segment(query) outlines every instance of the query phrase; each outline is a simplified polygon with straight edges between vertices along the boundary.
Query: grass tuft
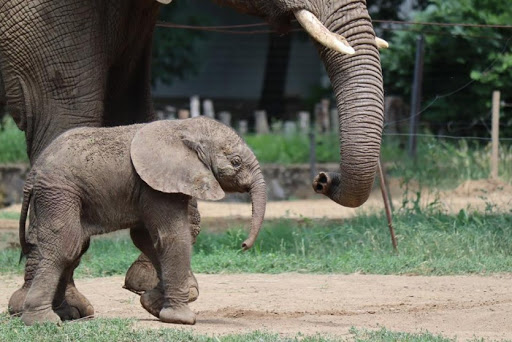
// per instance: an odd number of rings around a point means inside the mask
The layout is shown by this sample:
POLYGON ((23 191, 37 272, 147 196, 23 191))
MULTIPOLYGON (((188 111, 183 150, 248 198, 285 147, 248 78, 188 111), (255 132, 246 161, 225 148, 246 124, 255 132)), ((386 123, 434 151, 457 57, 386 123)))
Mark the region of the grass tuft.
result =
POLYGON ((133 325, 134 321, 127 319, 109 319, 99 318, 76 322, 65 322, 61 327, 50 323, 38 324, 29 327, 25 326, 19 318, 11 318, 5 314, 0 314, 0 341, 21 342, 29 341, 36 342, 57 342, 78 341, 85 342, 138 341, 153 342, 176 341, 205 342, 310 342, 353 341, 390 341, 422 342, 426 341, 443 342, 456 341, 426 332, 415 334, 389 331, 383 328, 376 331, 352 328, 350 330, 350 336, 345 338, 318 335, 309 336, 299 333, 293 337, 283 337, 276 333, 258 331, 242 334, 233 334, 221 336, 210 336, 197 334, 188 329, 181 328, 175 329, 170 328, 158 329, 135 329, 133 325))
MULTIPOLYGON (((397 215, 394 222, 399 246, 399 255, 393 253, 384 215, 363 216, 341 222, 305 220, 301 223, 291 220, 270 221, 265 224, 254 247, 247 252, 242 252, 239 247, 247 234, 242 228, 235 228, 222 233, 209 233, 206 227, 195 243, 192 264, 193 271, 201 273, 239 272, 258 273, 305 272, 322 273, 353 273, 438 275, 509 272, 512 268, 512 215, 479 214, 462 211, 454 216, 442 214, 408 212, 397 215)), ((90 249, 84 256, 77 272, 77 277, 97 277, 124 274, 139 253, 130 240, 127 233, 93 239, 90 249)), ((18 265, 19 251, 15 249, 0 250, 0 273, 21 273, 23 265, 18 265)))
POLYGON ((24 162, 28 162, 27 150, 24 133, 18 129, 11 117, 6 116, 0 124, 0 164, 24 162))

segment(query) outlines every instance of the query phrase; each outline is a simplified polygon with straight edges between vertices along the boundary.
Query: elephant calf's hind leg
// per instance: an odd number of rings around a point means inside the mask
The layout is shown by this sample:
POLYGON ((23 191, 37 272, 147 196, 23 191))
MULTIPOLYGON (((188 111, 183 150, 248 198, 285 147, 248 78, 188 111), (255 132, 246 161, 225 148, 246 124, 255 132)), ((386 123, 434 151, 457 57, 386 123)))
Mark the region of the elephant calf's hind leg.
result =
POLYGON ((78 213, 78 204, 66 203, 59 205, 47 200, 38 198, 35 206, 38 210, 37 247, 41 257, 33 280, 24 303, 21 319, 27 326, 36 323, 49 322, 60 323, 61 319, 53 310, 53 304, 61 279, 66 276, 66 270, 73 267, 75 262, 79 259, 84 246, 80 221, 78 213), (52 203, 50 206, 45 203, 52 203))

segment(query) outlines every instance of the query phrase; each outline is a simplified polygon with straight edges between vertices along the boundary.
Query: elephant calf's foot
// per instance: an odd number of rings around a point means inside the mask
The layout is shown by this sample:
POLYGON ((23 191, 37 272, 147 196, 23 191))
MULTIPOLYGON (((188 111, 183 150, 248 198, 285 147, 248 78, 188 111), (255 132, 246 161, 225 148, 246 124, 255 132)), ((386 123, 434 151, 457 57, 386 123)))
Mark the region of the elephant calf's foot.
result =
POLYGON ((187 304, 177 307, 168 307, 164 308, 160 311, 159 318, 162 321, 167 323, 184 324, 192 325, 196 323, 196 317, 195 313, 191 311, 187 304))
POLYGON ((146 309, 149 313, 158 318, 161 311, 163 307, 164 301, 163 293, 157 288, 153 289, 145 292, 140 298, 141 305, 146 309))
POLYGON ((94 308, 87 299, 87 298, 78 291, 74 285, 68 285, 66 289, 65 296, 65 300, 57 306, 54 307, 55 312, 59 315, 62 320, 72 320, 86 317, 90 317, 94 316, 94 308))
POLYGON ((199 294, 199 290, 198 283, 194 275, 190 270, 189 272, 188 278, 189 290, 189 294, 188 303, 193 302, 198 299, 199 294))
POLYGON ((131 265, 126 274, 124 288, 139 294, 152 289, 157 286, 159 281, 157 273, 150 260, 142 253, 135 262, 131 265))
POLYGON ((25 310, 21 316, 21 320, 28 326, 38 323, 43 323, 47 322, 54 323, 60 325, 61 321, 60 317, 49 307, 44 309, 38 310, 25 310))
MULTIPOLYGON (((126 274, 124 288, 133 292, 140 294, 146 291, 151 291, 157 286, 159 281, 157 273, 150 260, 142 253, 137 260, 132 264, 126 274)), ((198 283, 193 273, 189 271, 188 279, 189 289, 189 297, 188 302, 192 302, 198 299, 199 293, 198 283)), ((154 316, 158 317, 158 313, 154 316)), ((161 306, 159 310, 160 312, 161 306)))
POLYGON ((27 295, 29 288, 22 287, 13 293, 9 300, 8 307, 8 311, 10 315, 14 315, 17 316, 22 314, 23 308, 23 304, 27 295))

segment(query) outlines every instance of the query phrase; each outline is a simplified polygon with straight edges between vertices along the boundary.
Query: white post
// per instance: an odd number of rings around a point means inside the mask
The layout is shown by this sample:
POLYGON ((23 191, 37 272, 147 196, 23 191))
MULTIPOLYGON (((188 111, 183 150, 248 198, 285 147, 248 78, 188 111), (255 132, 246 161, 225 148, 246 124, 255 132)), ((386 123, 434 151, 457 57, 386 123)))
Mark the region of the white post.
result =
POLYGON ((176 108, 172 106, 169 105, 165 107, 165 119, 176 119, 176 108))
POLYGON ((200 100, 199 96, 195 95, 190 97, 190 111, 191 117, 195 117, 200 116, 200 100))
POLYGON ((223 111, 219 113, 219 120, 223 123, 228 126, 231 126, 231 113, 226 111, 223 111))
POLYGON ((297 127, 296 122, 292 121, 285 121, 283 127, 283 133, 288 136, 296 134, 297 130, 297 127))
POLYGON ((203 111, 205 116, 212 118, 216 117, 215 116, 214 106, 212 100, 208 99, 205 99, 203 102, 203 111))
POLYGON ((246 120, 240 120, 239 122, 238 129, 238 133, 243 136, 244 135, 248 133, 248 121, 246 120))
POLYGON ((329 99, 322 99, 320 103, 321 109, 320 111, 321 115, 321 119, 320 121, 322 133, 326 133, 330 131, 329 112, 329 106, 330 102, 329 99))
POLYGON ((334 108, 330 110, 331 128, 332 132, 337 133, 338 133, 339 129, 339 120, 338 109, 336 108, 334 108))
POLYGON ((494 91, 492 98, 492 141, 491 164, 491 178, 496 179, 498 178, 499 160, 498 161, 499 155, 499 126, 500 104, 500 91, 494 91))
POLYGON ((308 134, 310 130, 310 113, 306 111, 300 111, 298 114, 299 123, 299 127, 302 134, 308 134))
POLYGON ((255 123, 256 133, 259 134, 268 134, 270 130, 269 129, 266 112, 265 110, 258 110, 254 112, 255 118, 255 123))

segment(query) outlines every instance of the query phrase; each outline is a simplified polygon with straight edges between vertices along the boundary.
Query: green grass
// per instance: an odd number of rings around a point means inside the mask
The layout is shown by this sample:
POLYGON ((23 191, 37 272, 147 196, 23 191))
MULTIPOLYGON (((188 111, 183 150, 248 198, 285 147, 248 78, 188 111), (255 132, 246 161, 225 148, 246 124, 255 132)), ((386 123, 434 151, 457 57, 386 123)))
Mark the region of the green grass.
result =
MULTIPOLYGON (((488 178, 490 173, 490 144, 485 145, 478 141, 464 140, 443 140, 437 139, 433 136, 419 136, 417 148, 417 158, 413 161, 407 154, 407 150, 400 147, 401 140, 395 137, 385 137, 382 144, 382 158, 387 167, 387 172, 391 175, 408 181, 413 180, 421 185, 440 188, 453 187, 466 180, 488 178)), ((309 163, 309 138, 305 135, 293 135, 289 136, 277 135, 248 135, 244 137, 255 153, 260 163, 278 163, 282 164, 309 163)), ((317 162, 339 162, 339 143, 337 134, 327 134, 325 135, 317 135, 316 152, 317 162)), ((499 174, 502 179, 508 182, 512 182, 512 145, 503 143, 500 147, 500 167, 499 174)))
POLYGON ((100 318, 78 322, 64 323, 61 327, 51 324, 39 324, 28 327, 23 324, 19 318, 11 318, 4 314, 0 314, 0 341, 19 342, 31 341, 36 342, 61 342, 74 341, 89 342, 133 341, 156 342, 172 341, 223 342, 293 342, 297 341, 310 342, 353 341, 375 341, 390 342, 394 341, 415 342, 447 342, 456 340, 425 332, 415 334, 389 331, 385 329, 374 331, 352 328, 350 330, 350 336, 344 338, 315 335, 316 336, 306 336, 300 333, 293 337, 283 337, 275 333, 256 331, 244 334, 233 334, 222 336, 209 336, 197 334, 186 329, 174 329, 170 328, 160 329, 133 329, 133 320, 125 319, 106 319, 100 318))
POLYGON ((27 152, 24 134, 21 130, 18 129, 11 117, 5 117, 0 124, 0 164, 22 162, 28 162, 27 152))
MULTIPOLYGON (((401 178, 406 181, 413 180, 425 186, 446 188, 455 186, 468 179, 488 178, 490 173, 489 166, 490 146, 477 141, 465 140, 440 140, 432 136, 420 136, 418 140, 416 161, 408 157, 406 149, 401 148, 400 144, 404 140, 396 137, 384 137, 382 148, 382 158, 387 166, 387 170, 392 176, 401 178)), ((309 139, 307 135, 288 135, 268 134, 266 135, 246 135, 244 138, 254 151, 260 163, 275 163, 286 164, 309 163, 309 139)), ((26 162, 27 158, 24 134, 16 126, 11 118, 5 118, 0 133, 0 163, 26 162)), ((318 163, 331 162, 339 162, 339 140, 337 134, 316 134, 316 158, 318 163)), ((500 147, 500 177, 507 182, 512 182, 512 144, 502 143, 500 147)))
MULTIPOLYGON (((310 144, 308 136, 296 134, 287 136, 283 135, 268 134, 266 135, 250 135, 244 136, 245 141, 252 148, 260 163, 273 163, 288 164, 309 163, 310 144)), ((337 134, 326 134, 324 135, 317 135, 316 139, 316 156, 317 162, 323 163, 328 162, 339 162, 339 140, 337 134)))
MULTIPOLYGON (((204 231, 198 237, 192 261, 193 271, 201 273, 239 272, 256 273, 305 272, 320 273, 351 273, 441 275, 454 274, 512 272, 512 215, 472 214, 462 210, 456 217, 437 213, 416 212, 412 210, 395 216, 394 222, 400 252, 397 256, 392 250, 385 217, 381 215, 363 216, 337 223, 330 221, 323 222, 304 220, 300 223, 290 220, 266 222, 254 248, 247 252, 240 252, 240 245, 247 234, 239 227, 220 234, 215 234, 204 231)), ((77 270, 77 277, 97 277, 124 273, 139 254, 127 236, 118 234, 114 237, 102 237, 94 239, 88 252, 84 255, 81 265, 77 270)), ((22 273, 22 266, 18 265, 19 253, 17 249, 0 250, 0 273, 22 273)))
POLYGON ((78 322, 64 323, 61 327, 51 324, 39 324, 28 327, 23 324, 19 318, 10 318, 3 313, 0 317, 0 341, 19 342, 31 341, 38 342, 80 341, 81 342, 142 341, 146 342, 183 341, 214 342, 220 341, 227 342, 259 342, 290 341, 322 342, 337 341, 338 339, 317 336, 309 337, 299 335, 295 338, 281 338, 278 334, 255 331, 247 334, 237 334, 215 337, 197 334, 185 329, 133 329, 133 321, 126 319, 97 319, 78 322))
POLYGON ((0 212, 0 219, 17 220, 19 220, 20 214, 16 212, 0 212))

